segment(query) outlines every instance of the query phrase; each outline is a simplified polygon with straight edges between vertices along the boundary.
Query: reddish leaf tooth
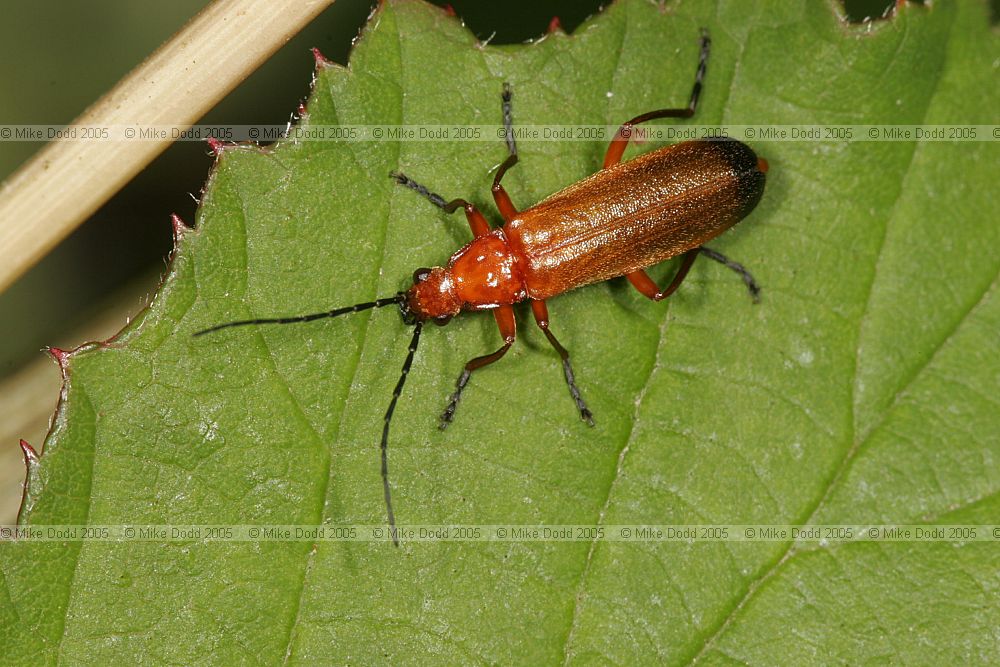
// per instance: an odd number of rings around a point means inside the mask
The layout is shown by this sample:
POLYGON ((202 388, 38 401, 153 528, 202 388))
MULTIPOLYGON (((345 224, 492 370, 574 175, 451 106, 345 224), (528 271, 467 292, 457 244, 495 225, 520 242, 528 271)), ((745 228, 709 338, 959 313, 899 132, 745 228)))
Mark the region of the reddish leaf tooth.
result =
POLYGON ((225 143, 214 137, 209 136, 206 140, 214 156, 218 158, 221 156, 225 149, 225 143))
POLYGON ((24 439, 20 439, 20 445, 23 455, 26 469, 29 469, 39 462, 39 456, 35 449, 24 439))
POLYGON ((51 357, 59 364, 60 369, 64 376, 67 374, 68 362, 71 352, 54 347, 48 347, 46 350, 51 357))
POLYGON ((181 238, 192 228, 184 222, 175 212, 171 216, 171 220, 174 244, 175 248, 179 245, 181 238))
POLYGON ((332 61, 325 57, 318 47, 313 47, 311 50, 315 63, 317 69, 329 66, 332 64, 332 61))

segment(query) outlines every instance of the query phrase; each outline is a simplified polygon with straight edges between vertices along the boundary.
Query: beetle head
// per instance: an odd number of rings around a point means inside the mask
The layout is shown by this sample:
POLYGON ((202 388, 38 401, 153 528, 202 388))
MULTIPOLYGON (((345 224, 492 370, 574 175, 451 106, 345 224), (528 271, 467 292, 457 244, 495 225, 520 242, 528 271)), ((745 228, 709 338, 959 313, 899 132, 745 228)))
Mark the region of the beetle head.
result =
POLYGON ((455 292, 455 286, 450 270, 439 267, 417 269, 413 275, 413 285, 406 293, 400 305, 404 320, 408 325, 419 321, 430 320, 439 325, 447 324, 450 319, 461 311, 461 303, 455 292))

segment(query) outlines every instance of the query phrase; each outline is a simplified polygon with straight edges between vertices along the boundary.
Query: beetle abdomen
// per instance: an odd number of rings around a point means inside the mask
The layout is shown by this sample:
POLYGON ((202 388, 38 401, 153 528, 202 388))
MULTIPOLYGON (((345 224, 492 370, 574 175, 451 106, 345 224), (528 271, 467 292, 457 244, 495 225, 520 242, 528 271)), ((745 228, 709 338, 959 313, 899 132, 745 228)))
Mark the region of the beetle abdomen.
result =
POLYGON ((663 261, 705 243, 738 222, 757 205, 764 188, 766 166, 747 145, 733 140, 676 143, 608 168, 553 195, 514 218, 503 229, 518 260, 530 298, 545 299, 578 286, 610 279, 663 261))

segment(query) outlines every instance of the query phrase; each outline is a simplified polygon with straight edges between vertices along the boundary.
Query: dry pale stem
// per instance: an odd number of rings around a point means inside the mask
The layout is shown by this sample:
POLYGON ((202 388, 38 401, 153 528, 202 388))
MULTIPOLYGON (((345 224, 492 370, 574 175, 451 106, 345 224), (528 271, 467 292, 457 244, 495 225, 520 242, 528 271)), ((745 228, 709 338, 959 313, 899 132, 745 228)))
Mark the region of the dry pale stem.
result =
MULTIPOLYGON (((79 117, 73 124, 97 126, 153 125, 190 126, 334 0, 216 0, 79 117)), ((0 293, 21 275, 167 147, 171 139, 155 141, 60 140, 48 144, 0 187, 0 293)))

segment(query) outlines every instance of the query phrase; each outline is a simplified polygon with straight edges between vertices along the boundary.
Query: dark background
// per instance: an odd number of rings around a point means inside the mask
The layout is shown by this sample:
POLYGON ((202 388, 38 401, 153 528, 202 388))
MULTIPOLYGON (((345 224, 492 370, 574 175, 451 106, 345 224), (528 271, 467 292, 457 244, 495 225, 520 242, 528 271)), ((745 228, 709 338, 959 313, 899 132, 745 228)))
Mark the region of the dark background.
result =
MULTIPOLYGON (((36 357, 44 345, 75 346, 84 341, 67 339, 73 329, 111 301, 121 301, 120 291, 127 284, 137 294, 153 292, 172 244, 169 215, 175 212, 188 222, 194 221, 195 201, 212 161, 203 143, 180 142, 173 145, 0 298, 0 379, 36 357)), ((103 0, 98 3, 67 2, 56 5, 2 0, 4 19, 0 28, 0 124, 67 124, 207 4, 202 0, 174 0, 168 3, 137 3, 132 0, 103 0)), ((374 0, 339 0, 292 40, 203 119, 204 123, 241 124, 284 124, 308 92, 314 62, 308 49, 316 45, 330 60, 346 64, 351 43, 370 12, 374 0)), ((504 2, 452 0, 451 5, 473 33, 494 43, 519 43, 542 35, 555 15, 569 33, 603 4, 598 0, 508 0, 504 2)), ((39 144, 2 142, 0 146, 0 178, 4 178, 39 148, 39 144)), ((879 15, 893 0, 850 0, 845 4, 852 21, 879 15)), ((122 309, 120 324, 142 307, 141 299, 136 296, 117 307, 122 309)), ((1000 1, 993 0, 994 17, 1000 1)))

